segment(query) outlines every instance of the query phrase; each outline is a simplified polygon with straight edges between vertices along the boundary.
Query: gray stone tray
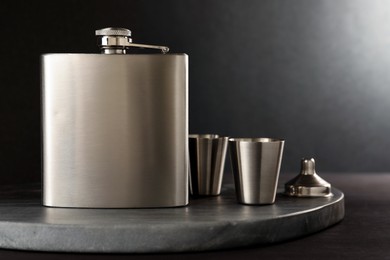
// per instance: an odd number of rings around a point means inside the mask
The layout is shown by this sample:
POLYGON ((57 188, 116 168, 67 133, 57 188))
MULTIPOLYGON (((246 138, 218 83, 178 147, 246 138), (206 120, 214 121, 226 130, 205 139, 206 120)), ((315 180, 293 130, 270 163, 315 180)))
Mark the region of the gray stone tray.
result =
POLYGON ((278 194, 275 205, 259 206, 248 206, 237 204, 234 193, 233 185, 229 184, 224 186, 221 196, 196 199, 191 201, 189 206, 177 208, 153 209, 88 209, 48 208, 40 205, 40 190, 38 186, 10 187, 2 187, 0 193, 0 248, 30 250, 66 252, 127 253, 176 252, 213 250, 260 245, 264 245, 296 238, 322 230, 342 220, 344 216, 344 197, 342 192, 333 188, 334 197, 326 198, 291 198, 278 194))

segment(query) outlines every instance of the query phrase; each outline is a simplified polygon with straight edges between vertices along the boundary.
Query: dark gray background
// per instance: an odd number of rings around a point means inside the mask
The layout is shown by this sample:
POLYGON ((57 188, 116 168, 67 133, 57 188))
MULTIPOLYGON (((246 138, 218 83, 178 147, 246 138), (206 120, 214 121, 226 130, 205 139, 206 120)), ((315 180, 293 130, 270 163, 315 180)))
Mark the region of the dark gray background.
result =
POLYGON ((319 171, 348 172, 390 171, 390 158, 388 154, 390 123, 390 1, 368 0, 303 0, 287 1, 275 0, 257 1, 253 0, 167 1, 97 1, 83 0, 29 1, 1 0, 0 5, 1 42, 0 55, 0 80, 1 84, 0 107, 0 180, 4 183, 37 181, 41 178, 40 115, 40 54, 60 52, 97 52, 94 29, 110 26, 122 26, 133 30, 133 42, 167 45, 174 52, 184 52, 190 55, 190 133, 216 133, 232 136, 258 137, 262 136, 285 138, 286 142, 282 171, 298 171, 300 158, 304 156, 316 157, 319 171))

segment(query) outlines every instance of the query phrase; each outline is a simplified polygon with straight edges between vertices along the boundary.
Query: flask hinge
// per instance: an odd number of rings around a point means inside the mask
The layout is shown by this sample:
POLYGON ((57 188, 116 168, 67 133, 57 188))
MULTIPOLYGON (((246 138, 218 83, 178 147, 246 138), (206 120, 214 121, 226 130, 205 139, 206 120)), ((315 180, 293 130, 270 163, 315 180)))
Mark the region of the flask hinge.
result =
POLYGON ((165 46, 133 43, 131 36, 131 31, 125 28, 120 28, 110 27, 96 30, 95 34, 98 38, 98 44, 101 49, 101 53, 106 54, 126 54, 126 50, 131 47, 152 49, 156 49, 160 50, 164 54, 169 53, 169 48, 165 46))

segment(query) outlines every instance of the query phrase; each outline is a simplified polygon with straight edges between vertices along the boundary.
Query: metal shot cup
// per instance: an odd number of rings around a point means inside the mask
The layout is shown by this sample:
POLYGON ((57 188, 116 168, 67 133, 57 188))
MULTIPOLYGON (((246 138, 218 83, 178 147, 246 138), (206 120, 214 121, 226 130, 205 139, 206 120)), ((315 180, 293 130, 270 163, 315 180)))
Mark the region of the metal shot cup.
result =
POLYGON ((229 138, 229 146, 233 171, 237 198, 239 203, 246 204, 272 204, 275 202, 278 180, 281 164, 284 145, 285 141, 281 139, 263 138, 229 138))
POLYGON ((220 194, 223 176, 227 148, 228 146, 228 137, 220 137, 219 135, 211 134, 205 134, 203 135, 189 135, 189 145, 190 167, 190 191, 192 196, 214 196, 220 194))

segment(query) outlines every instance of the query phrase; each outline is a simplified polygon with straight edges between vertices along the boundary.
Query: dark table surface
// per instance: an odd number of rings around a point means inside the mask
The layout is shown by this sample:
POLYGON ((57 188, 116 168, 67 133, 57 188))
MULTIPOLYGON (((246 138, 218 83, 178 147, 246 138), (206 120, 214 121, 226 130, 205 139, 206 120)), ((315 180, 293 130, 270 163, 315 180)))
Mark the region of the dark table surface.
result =
MULTIPOLYGON (((323 231, 298 239, 268 246, 236 249, 209 252, 170 254, 146 254, 142 255, 122 254, 107 255, 101 254, 83 254, 32 252, 5 250, 0 250, 0 259, 70 259, 74 260, 81 259, 197 259, 279 259, 390 259, 390 173, 321 173, 320 176, 345 193, 346 214, 344 220, 338 224, 323 231)), ((282 174, 281 183, 286 181, 295 174, 282 174)))

